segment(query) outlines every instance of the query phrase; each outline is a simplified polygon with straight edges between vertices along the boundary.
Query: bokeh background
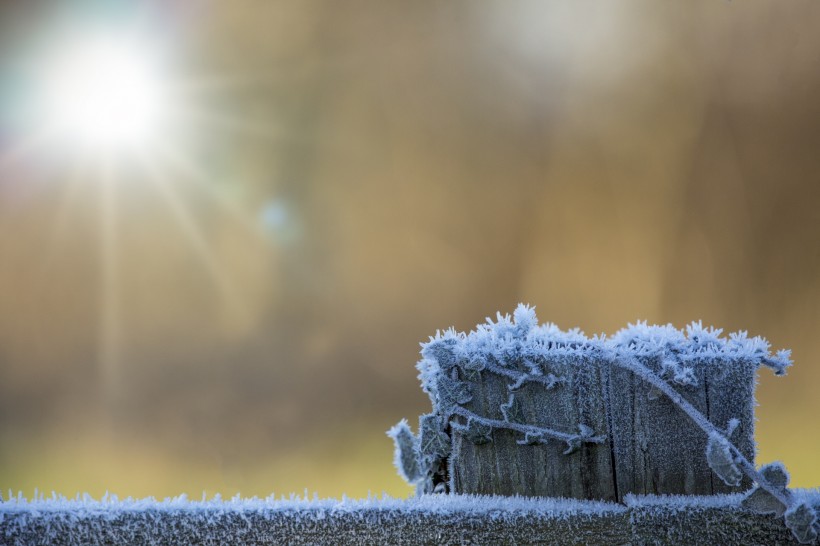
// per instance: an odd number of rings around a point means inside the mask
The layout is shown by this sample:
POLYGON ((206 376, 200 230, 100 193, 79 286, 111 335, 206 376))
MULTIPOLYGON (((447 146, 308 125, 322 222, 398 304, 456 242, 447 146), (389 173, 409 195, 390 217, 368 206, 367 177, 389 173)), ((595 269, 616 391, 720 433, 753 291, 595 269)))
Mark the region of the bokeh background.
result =
POLYGON ((0 2, 0 490, 147 496, 318 493, 322 495, 411 494, 392 469, 392 446, 383 432, 402 417, 414 419, 430 407, 415 378, 419 344, 440 328, 470 329, 496 311, 511 312, 519 301, 535 305, 540 319, 592 333, 613 332, 637 319, 683 326, 692 320, 767 337, 775 348, 792 348, 795 365, 784 379, 760 372, 758 419, 759 461, 784 460, 797 487, 819 485, 820 258, 820 3, 810 0, 574 1, 174 1, 162 2, 0 2), (53 146, 27 145, 25 68, 38 63, 35 44, 91 21, 115 24, 139 22, 171 47, 175 80, 192 82, 181 106, 199 112, 172 157, 149 159, 177 197, 172 203, 148 182, 145 168, 124 163, 116 169, 116 201, 103 199, 94 161, 70 160, 53 146))

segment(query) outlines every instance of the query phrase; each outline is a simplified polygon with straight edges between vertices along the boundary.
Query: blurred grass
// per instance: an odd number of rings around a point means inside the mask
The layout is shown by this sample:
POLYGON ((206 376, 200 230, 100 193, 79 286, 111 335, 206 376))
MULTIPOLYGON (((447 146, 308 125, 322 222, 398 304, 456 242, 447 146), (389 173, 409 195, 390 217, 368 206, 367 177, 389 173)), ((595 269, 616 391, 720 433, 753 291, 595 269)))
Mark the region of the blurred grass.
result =
POLYGON ((184 493, 196 500, 204 494, 209 498, 218 493, 224 498, 240 494, 244 497, 314 493, 322 497, 339 497, 343 494, 356 498, 385 493, 395 497, 407 497, 413 490, 397 476, 392 465, 392 445, 387 437, 375 427, 361 425, 344 431, 338 430, 302 445, 281 447, 266 460, 226 461, 217 455, 204 453, 199 456, 183 457, 162 452, 150 443, 101 434, 94 430, 84 431, 74 436, 27 438, 20 436, 0 447, 0 490, 5 498, 9 489, 31 497, 35 490, 48 495, 53 491, 68 496, 84 492, 98 498, 107 492, 120 496, 164 498, 184 493))
MULTIPOLYGON (((401 498, 411 495, 413 491, 396 473, 392 465, 392 444, 384 434, 384 423, 361 423, 346 430, 338 429, 297 445, 282 445, 267 459, 235 457, 231 462, 215 453, 186 457, 164 452, 148 442, 120 437, 116 434, 101 434, 98 428, 82 431, 77 434, 33 437, 18 436, 0 446, 0 489, 5 497, 9 489, 31 497, 35 490, 49 495, 51 491, 70 496, 82 491, 100 498, 106 491, 122 497, 167 497, 184 493, 194 499, 218 493, 224 497, 240 494, 244 497, 314 493, 322 497, 340 497, 344 495, 355 498, 384 493, 401 498)), ((791 425, 775 407, 759 407, 757 411, 758 465, 780 459, 792 474, 792 487, 816 487, 820 482, 820 471, 816 454, 820 452, 820 438, 798 423, 791 425)), ((412 423, 416 416, 408 416, 412 423)))

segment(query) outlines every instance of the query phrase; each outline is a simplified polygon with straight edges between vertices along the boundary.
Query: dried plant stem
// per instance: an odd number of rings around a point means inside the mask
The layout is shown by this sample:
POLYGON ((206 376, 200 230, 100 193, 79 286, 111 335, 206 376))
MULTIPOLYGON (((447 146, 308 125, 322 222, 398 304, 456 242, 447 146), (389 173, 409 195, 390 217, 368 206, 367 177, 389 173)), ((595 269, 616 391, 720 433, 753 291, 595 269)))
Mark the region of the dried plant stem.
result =
POLYGON ((563 378, 552 376, 542 376, 529 374, 513 370, 496 365, 487 363, 484 369, 492 373, 510 378, 516 380, 520 387, 527 383, 536 383, 544 385, 548 389, 552 389, 559 383, 563 382, 563 378))
POLYGON ((586 442, 602 444, 606 439, 605 435, 587 437, 583 437, 577 434, 571 434, 558 431, 548 428, 487 418, 476 414, 462 407, 456 407, 452 413, 469 419, 473 419, 482 424, 494 428, 507 429, 523 433, 539 434, 567 442, 582 439, 586 442))

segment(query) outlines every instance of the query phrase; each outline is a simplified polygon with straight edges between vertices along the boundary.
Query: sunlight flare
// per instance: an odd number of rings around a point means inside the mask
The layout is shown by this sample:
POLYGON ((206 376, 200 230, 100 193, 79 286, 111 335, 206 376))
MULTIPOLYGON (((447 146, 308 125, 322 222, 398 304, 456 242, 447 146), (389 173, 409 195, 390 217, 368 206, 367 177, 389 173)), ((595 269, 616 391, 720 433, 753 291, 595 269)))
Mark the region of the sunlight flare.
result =
POLYGON ((244 316, 246 312, 239 289, 231 275, 225 269, 214 254, 207 236, 200 227, 186 204, 169 178, 169 175, 160 169, 153 163, 147 160, 142 163, 145 170, 146 178, 157 191, 161 200, 166 206, 176 222, 191 248, 195 251, 224 301, 227 309, 238 316, 244 316))
POLYGON ((46 121, 63 139, 94 151, 113 151, 144 146, 160 134, 167 114, 168 103, 158 63, 146 46, 135 40, 120 36, 99 35, 84 39, 60 52, 46 65, 42 83, 42 108, 46 121))
MULTIPOLYGON (((95 209, 97 215, 95 229, 98 279, 96 339, 101 391, 106 408, 114 407, 127 390, 124 367, 128 358, 128 280, 132 248, 128 234, 136 232, 145 212, 137 209, 140 204, 166 207, 186 245, 199 260, 201 273, 208 277, 226 322, 235 331, 245 330, 255 320, 242 275, 228 268, 213 239, 213 233, 200 225, 196 209, 199 195, 205 195, 220 212, 242 226, 242 236, 254 238, 260 248, 267 242, 261 227, 246 210, 215 187, 219 177, 207 167, 210 155, 220 148, 237 146, 238 136, 276 140, 285 139, 276 126, 250 117, 238 106, 245 83, 229 77, 186 75, 173 39, 150 25, 91 25, 52 29, 46 38, 34 40, 26 56, 25 87, 28 92, 17 107, 22 121, 6 143, 0 140, 0 184, 17 170, 32 177, 51 173, 53 168, 66 169, 62 184, 43 184, 44 189, 58 195, 53 213, 48 219, 48 236, 38 274, 43 283, 64 253, 62 244, 69 218, 76 209, 95 209), (230 100, 229 112, 225 108, 224 98, 230 100)), ((168 267, 159 261, 139 267, 168 267)))

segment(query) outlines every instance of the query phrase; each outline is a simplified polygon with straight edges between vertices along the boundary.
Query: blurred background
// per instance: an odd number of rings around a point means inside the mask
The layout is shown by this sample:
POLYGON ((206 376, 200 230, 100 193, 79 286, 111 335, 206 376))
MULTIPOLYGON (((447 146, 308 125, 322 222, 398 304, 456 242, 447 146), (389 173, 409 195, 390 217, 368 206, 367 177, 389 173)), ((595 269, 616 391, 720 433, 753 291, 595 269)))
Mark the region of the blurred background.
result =
POLYGON ((692 320, 767 337, 775 349, 792 348, 795 365, 784 379, 762 370, 757 399, 759 461, 784 460, 797 487, 820 486, 817 386, 820 372, 820 3, 809 1, 537 1, 292 1, 20 2, 0 1, 0 490, 131 495, 262 495, 309 491, 322 495, 411 494, 392 468, 392 445, 383 432, 402 417, 415 418, 430 408, 416 377, 419 343, 449 325, 463 331, 524 301, 536 306, 540 320, 609 334, 638 319, 683 326, 692 320), (99 83, 88 62, 57 80, 47 75, 59 58, 101 32, 109 37, 103 57, 129 40, 131 59, 152 59, 152 97, 169 96, 150 131, 134 118, 137 102, 103 103, 111 85, 127 95, 138 87, 119 56, 99 83), (81 89, 58 124, 42 105, 61 102, 77 84, 81 89))

